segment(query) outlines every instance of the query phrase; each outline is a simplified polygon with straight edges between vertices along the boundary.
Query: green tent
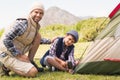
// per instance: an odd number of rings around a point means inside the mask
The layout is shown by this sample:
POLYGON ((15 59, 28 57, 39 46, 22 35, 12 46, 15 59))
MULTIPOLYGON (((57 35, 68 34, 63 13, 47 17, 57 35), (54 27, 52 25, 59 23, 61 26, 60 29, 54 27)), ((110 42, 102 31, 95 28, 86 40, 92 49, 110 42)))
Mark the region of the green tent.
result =
POLYGON ((91 44, 88 48, 85 53, 86 54, 82 60, 80 61, 79 65, 75 68, 75 72, 82 74, 80 73, 88 74, 86 73, 95 74, 120 74, 120 3, 119 3, 114 10, 110 13, 109 18, 110 18, 110 22, 109 22, 104 30, 96 37, 95 41, 91 43, 91 44))

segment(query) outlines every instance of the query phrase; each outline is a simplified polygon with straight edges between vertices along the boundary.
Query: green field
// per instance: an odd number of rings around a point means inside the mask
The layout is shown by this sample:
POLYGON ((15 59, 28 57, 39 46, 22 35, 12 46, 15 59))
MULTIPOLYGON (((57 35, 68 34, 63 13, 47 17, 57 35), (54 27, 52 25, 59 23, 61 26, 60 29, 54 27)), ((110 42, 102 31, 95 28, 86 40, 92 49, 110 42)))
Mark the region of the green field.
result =
MULTIPOLYGON (((6 76, 0 77, 0 80, 120 80, 120 75, 101 75, 87 74, 76 74, 78 73, 71 75, 73 74, 70 74, 66 72, 59 72, 61 71, 57 72, 51 72, 47 69, 44 70, 46 71, 39 73, 38 74, 35 78, 27 78, 19 76, 16 74, 12 72, 11 75, 12 76, 7 77, 9 76, 6 76)), ((89 44, 90 43, 78 43, 74 45, 76 46, 75 49, 75 57, 76 59, 81 57, 81 56, 86 48, 89 44)), ((39 60, 44 53, 45 53, 48 48, 49 50, 49 46, 51 45, 40 45, 36 55, 35 58, 36 62, 40 67, 39 60)))

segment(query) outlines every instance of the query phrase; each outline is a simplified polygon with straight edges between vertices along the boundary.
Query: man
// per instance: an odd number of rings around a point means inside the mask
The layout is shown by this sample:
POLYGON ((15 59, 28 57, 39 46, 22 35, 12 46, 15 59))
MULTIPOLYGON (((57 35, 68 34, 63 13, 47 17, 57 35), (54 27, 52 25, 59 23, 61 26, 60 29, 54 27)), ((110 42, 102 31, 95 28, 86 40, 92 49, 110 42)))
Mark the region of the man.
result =
MULTIPOLYGON (((0 40, 0 62, 4 65, 1 65, 0 69, 5 70, 3 69, 7 69, 6 68, 13 71, 18 74, 22 76, 31 77, 35 77, 39 70, 36 64, 35 65, 34 58, 35 54, 39 46, 40 41, 41 37, 39 33, 39 31, 40 27, 39 22, 42 18, 44 14, 44 9, 43 4, 39 3, 34 3, 27 18, 20 18, 16 19, 14 23, 8 27, 7 28, 3 34, 0 40), (28 56, 24 54, 28 52, 28 56), (4 68, 1 68, 2 67, 4 68)), ((41 72, 43 70, 41 69, 40 69, 41 72)))

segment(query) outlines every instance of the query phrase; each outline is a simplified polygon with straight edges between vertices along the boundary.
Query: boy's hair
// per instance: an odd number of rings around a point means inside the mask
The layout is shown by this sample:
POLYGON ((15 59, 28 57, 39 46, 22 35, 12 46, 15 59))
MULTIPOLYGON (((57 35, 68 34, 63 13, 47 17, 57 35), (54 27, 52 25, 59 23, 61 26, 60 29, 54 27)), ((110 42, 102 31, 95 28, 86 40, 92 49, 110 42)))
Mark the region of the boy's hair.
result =
POLYGON ((69 34, 73 36, 76 44, 77 40, 78 42, 79 37, 78 32, 74 30, 72 30, 68 32, 65 34, 69 34))

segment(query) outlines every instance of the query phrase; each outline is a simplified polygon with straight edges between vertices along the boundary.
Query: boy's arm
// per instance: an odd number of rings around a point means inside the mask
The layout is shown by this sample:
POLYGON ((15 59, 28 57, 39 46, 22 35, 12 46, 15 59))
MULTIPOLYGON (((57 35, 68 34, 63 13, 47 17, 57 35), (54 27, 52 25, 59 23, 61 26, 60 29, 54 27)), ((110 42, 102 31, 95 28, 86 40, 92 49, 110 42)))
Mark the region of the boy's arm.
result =
POLYGON ((62 66, 66 67, 67 65, 68 64, 64 61, 56 57, 55 56, 55 60, 61 64, 62 64, 62 66))
POLYGON ((73 65, 74 66, 75 66, 75 62, 74 55, 74 48, 73 48, 70 53, 68 57, 68 61, 71 61, 73 65))
POLYGON ((50 47, 49 54, 51 56, 56 56, 56 50, 58 39, 56 39, 51 45, 50 47))

